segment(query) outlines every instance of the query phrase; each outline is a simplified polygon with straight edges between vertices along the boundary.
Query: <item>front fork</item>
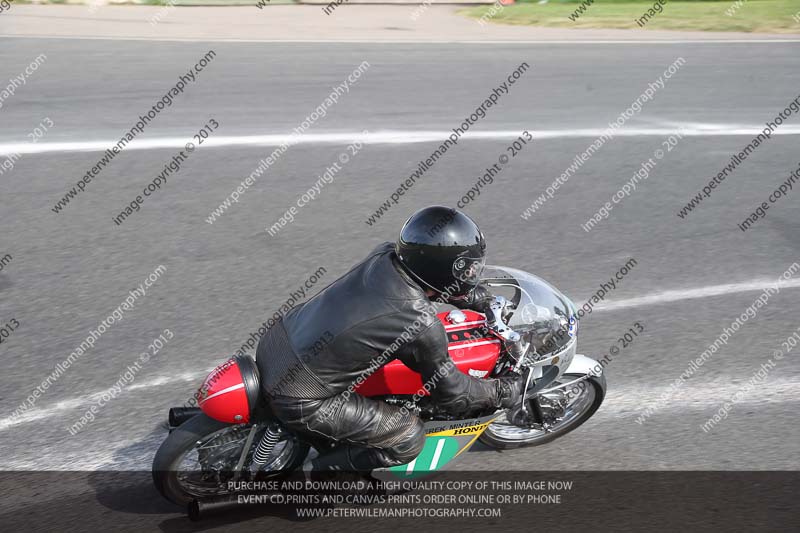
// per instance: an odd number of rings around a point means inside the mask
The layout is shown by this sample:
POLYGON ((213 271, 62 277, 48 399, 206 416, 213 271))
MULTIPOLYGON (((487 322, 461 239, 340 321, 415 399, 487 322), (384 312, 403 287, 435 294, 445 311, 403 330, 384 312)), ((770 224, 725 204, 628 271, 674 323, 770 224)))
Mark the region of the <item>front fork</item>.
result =
POLYGON ((530 399, 527 397, 533 377, 534 370, 532 366, 526 369, 526 379, 521 400, 521 405, 523 413, 527 415, 533 416, 535 420, 540 424, 543 420, 543 414, 538 399, 538 395, 533 395, 530 399), (530 402, 530 413, 528 409, 530 402))
POLYGON ((525 378, 526 382, 521 399, 519 411, 516 413, 520 423, 524 421, 524 425, 529 425, 531 422, 545 426, 544 414, 539 399, 539 395, 535 393, 529 396, 528 391, 532 388, 531 384, 533 381, 534 367, 529 367, 525 370, 526 374, 525 378))

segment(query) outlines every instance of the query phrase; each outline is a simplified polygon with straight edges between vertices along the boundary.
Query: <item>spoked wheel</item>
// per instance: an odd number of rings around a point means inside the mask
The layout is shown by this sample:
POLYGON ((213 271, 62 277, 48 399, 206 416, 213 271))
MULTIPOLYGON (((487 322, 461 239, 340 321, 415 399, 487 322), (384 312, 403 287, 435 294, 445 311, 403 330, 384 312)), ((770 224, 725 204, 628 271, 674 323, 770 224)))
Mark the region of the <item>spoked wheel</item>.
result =
MULTIPOLYGON (((231 425, 214 420, 204 414, 200 414, 176 428, 162 444, 155 456, 153 464, 153 478, 156 487, 162 495, 174 503, 185 506, 193 499, 230 494, 227 482, 235 480, 234 474, 238 465, 241 461, 245 468, 249 465, 253 452, 267 428, 266 424, 257 424, 249 447, 242 462, 243 451, 254 425, 231 425)), ((257 479, 266 479, 287 474, 296 469, 302 463, 308 452, 309 446, 302 442, 293 433, 282 432, 274 446, 268 460, 257 474, 257 479)), ((252 479, 249 472, 244 472, 238 480, 252 479)))
MULTIPOLYGON (((534 446, 544 444, 562 436, 578 427, 591 417, 600 406, 605 396, 606 384, 604 375, 590 377, 577 384, 538 395, 543 422, 536 422, 530 413, 526 414, 520 409, 506 411, 484 431, 480 438, 487 445, 500 449, 510 449, 525 446, 534 446)), ((579 374, 564 374, 549 387, 550 388, 579 379, 584 376, 579 374)))

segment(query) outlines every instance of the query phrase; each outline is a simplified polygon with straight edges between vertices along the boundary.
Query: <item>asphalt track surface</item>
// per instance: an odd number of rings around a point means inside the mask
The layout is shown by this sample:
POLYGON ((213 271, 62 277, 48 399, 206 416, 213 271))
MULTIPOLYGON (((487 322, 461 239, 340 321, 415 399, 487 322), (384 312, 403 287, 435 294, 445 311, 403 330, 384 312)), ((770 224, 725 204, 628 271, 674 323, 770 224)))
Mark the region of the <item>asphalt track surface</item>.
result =
POLYGON ((736 228, 798 165, 798 119, 793 117, 686 219, 676 212, 754 136, 730 134, 735 128, 758 131, 800 93, 800 45, 791 43, 455 45, 409 44, 250 44, 4 39, 0 48, 0 80, 17 75, 41 52, 48 59, 0 110, 0 148, 19 144, 47 116, 55 126, 2 176, 0 255, 14 256, 0 273, 0 324, 16 319, 20 325, 2 344, 0 466, 4 470, 144 470, 166 434, 163 424, 167 409, 188 399, 206 371, 230 354, 321 265, 328 271, 317 287, 329 283, 381 241, 391 240, 409 213, 430 203, 455 204, 514 139, 506 132, 461 140, 372 227, 364 222, 440 142, 418 142, 420 133, 450 131, 523 61, 531 67, 471 131, 552 133, 522 150, 466 209, 488 235, 490 262, 533 271, 581 304, 632 257, 638 262, 601 306, 581 321, 579 352, 600 358, 638 320, 646 330, 606 368, 610 392, 601 410, 580 429, 547 446, 499 453, 479 446, 458 465, 469 470, 795 470, 800 449, 797 418, 800 365, 792 351, 708 433, 700 427, 731 398, 798 327, 798 289, 788 284, 690 379, 672 399, 641 425, 635 420, 758 296, 800 257, 800 213, 796 191, 783 198, 746 234, 736 228), (53 144, 104 141, 110 147, 210 48, 218 55, 195 82, 149 125, 141 138, 189 140, 212 117, 221 124, 214 136, 235 138, 228 146, 200 145, 181 170, 120 227, 111 222, 180 149, 174 147, 125 150, 58 215, 51 208, 102 155, 101 151, 64 150, 53 144), (308 132, 318 135, 293 146, 213 226, 204 220, 275 147, 235 141, 245 136, 288 135, 355 67, 366 60, 371 68, 308 132), (687 63, 625 127, 631 131, 607 143, 528 221, 519 216, 596 136, 579 130, 605 128, 680 56, 687 63), (160 264, 168 269, 136 304, 18 420, 7 418, 57 365, 160 264), (265 232, 343 152, 350 140, 329 142, 333 133, 349 140, 364 130, 387 133, 382 142, 367 142, 296 219, 272 238, 265 232), (659 162, 650 177, 589 234, 580 227, 681 124, 693 131, 659 162), (67 430, 166 327, 175 336, 97 416, 96 420, 73 436, 67 430))

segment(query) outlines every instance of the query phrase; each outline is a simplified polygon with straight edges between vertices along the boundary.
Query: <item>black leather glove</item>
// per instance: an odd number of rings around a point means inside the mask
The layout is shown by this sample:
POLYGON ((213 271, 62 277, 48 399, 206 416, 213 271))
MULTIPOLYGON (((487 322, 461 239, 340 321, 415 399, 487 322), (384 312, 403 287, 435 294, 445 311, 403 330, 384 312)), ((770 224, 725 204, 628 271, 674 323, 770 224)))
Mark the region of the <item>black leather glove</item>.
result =
POLYGON ((506 408, 514 407, 519 405, 521 401, 527 380, 525 376, 522 376, 514 378, 500 378, 497 380, 500 391, 499 403, 501 407, 506 408))
POLYGON ((490 305, 494 301, 494 297, 487 287, 479 285, 472 290, 467 298, 460 300, 455 300, 448 302, 460 309, 469 309, 480 312, 485 314, 488 310, 490 305))

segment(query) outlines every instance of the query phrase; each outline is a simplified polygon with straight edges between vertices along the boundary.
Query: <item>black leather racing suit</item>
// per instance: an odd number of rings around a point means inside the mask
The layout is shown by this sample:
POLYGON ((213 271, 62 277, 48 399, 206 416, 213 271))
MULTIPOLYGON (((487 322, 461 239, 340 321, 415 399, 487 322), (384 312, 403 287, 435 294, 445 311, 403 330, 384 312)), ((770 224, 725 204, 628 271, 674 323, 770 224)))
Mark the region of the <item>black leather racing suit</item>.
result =
POLYGON ((466 375, 457 369, 448 355, 445 330, 436 316, 436 310, 421 287, 407 274, 397 260, 392 243, 383 243, 364 260, 308 301, 291 310, 262 337, 257 348, 257 362, 261 375, 262 388, 269 398, 273 412, 288 427, 295 431, 348 444, 318 458, 313 465, 315 470, 334 468, 362 470, 408 463, 420 453, 425 440, 422 422, 407 410, 360 396, 352 391, 353 384, 362 382, 374 370, 396 358, 421 374, 423 382, 432 384, 431 394, 439 406, 456 415, 499 406, 509 401, 513 394, 513 384, 506 380, 482 380, 466 375))

